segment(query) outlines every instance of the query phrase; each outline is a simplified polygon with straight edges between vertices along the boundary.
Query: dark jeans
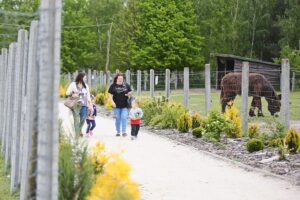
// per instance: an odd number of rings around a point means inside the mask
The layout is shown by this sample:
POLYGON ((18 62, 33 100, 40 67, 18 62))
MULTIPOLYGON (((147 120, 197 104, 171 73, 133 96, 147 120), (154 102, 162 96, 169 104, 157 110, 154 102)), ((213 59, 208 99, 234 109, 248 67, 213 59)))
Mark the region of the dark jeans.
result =
POLYGON ((95 120, 92 120, 86 119, 87 124, 87 128, 86 133, 90 133, 88 132, 91 131, 96 127, 96 124, 95 120))
POLYGON ((140 128, 140 124, 131 124, 131 136, 137 136, 140 128))

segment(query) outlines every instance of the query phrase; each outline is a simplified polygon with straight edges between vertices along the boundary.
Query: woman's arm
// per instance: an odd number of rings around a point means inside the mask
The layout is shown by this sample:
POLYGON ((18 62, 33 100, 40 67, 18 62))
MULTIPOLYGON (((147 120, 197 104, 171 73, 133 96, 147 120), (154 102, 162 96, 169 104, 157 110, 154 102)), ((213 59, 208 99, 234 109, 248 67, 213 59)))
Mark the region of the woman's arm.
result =
POLYGON ((108 93, 110 101, 111 101, 113 107, 116 107, 116 105, 114 101, 113 100, 113 95, 109 93, 108 93))

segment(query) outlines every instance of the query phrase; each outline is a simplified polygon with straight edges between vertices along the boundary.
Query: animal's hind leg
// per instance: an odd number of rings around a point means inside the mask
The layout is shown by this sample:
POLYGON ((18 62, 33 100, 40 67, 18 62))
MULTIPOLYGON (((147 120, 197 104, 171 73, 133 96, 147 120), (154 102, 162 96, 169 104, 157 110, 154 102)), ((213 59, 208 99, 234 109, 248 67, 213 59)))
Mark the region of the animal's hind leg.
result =
POLYGON ((251 109, 250 107, 249 115, 250 117, 254 117, 255 116, 255 112, 254 112, 256 105, 255 106, 254 96, 251 103, 251 109))
POLYGON ((262 110, 262 108, 261 97, 256 97, 256 101, 257 103, 256 104, 258 108, 258 117, 264 117, 262 110))

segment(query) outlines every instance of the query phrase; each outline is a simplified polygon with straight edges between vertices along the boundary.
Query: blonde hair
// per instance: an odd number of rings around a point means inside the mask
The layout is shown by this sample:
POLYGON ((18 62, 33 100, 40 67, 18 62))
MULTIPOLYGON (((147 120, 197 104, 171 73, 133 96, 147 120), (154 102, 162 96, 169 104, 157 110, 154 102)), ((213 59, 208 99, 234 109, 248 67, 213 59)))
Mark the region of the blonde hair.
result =
POLYGON ((136 99, 132 102, 139 106, 140 104, 140 100, 136 99))

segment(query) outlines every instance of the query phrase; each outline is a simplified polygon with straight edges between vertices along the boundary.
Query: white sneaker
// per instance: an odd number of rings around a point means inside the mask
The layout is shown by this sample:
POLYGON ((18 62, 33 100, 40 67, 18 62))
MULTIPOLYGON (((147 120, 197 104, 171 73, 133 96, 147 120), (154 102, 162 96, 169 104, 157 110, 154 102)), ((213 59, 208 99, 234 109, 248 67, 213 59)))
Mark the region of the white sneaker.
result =
POLYGON ((135 136, 131 136, 131 140, 134 140, 135 138, 135 136))

